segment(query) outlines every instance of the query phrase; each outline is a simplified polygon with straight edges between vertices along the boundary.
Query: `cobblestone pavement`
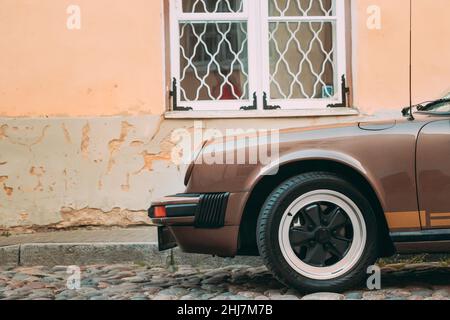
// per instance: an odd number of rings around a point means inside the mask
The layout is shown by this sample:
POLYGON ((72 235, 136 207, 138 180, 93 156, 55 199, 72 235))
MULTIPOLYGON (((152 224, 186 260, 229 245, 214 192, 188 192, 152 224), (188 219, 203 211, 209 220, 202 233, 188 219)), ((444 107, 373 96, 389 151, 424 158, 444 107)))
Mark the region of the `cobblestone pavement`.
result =
POLYGON ((342 294, 318 294, 304 297, 299 293, 280 285, 264 267, 257 268, 242 266, 234 266, 211 270, 198 270, 188 266, 181 266, 172 271, 162 268, 151 268, 135 265, 86 266, 81 268, 81 288, 77 290, 68 290, 67 285, 67 267, 42 268, 38 267, 0 268, 0 299, 52 299, 63 300, 67 299, 86 300, 124 299, 143 300, 199 300, 247 300, 251 299, 262 300, 332 299, 375 300, 383 299, 396 300, 448 300, 450 295, 450 267, 440 263, 423 263, 411 265, 401 264, 389 265, 383 268, 382 277, 382 290, 378 291, 356 290, 342 294))

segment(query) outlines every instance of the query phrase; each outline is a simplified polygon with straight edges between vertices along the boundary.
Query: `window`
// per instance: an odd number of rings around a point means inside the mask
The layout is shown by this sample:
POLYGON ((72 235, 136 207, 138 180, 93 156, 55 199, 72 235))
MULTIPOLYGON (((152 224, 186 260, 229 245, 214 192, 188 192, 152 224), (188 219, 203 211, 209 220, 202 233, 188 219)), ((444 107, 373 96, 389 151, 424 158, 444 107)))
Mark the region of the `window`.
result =
POLYGON ((304 109, 321 108, 342 103, 345 93, 344 79, 346 70, 345 25, 344 1, 339 0, 170 0, 171 26, 171 73, 174 80, 174 106, 180 109, 206 111, 269 109, 304 109))

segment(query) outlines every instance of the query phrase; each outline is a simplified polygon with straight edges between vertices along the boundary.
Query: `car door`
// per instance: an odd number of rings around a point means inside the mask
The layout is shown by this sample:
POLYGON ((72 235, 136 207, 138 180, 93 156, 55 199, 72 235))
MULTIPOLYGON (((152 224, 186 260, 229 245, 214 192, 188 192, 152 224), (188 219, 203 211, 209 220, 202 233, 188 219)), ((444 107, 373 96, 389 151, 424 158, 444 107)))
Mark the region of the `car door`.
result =
POLYGON ((421 215, 421 223, 423 229, 445 229, 450 228, 450 119, 446 118, 428 123, 419 134, 417 146, 417 166, 418 196, 421 215))

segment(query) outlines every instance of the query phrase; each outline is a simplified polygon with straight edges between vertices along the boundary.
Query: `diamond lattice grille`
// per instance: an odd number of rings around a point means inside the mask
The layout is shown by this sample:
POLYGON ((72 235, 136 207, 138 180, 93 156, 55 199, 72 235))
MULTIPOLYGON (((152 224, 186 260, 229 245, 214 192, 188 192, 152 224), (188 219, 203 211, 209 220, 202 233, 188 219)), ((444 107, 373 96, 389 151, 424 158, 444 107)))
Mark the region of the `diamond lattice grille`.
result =
POLYGON ((335 22, 327 20, 333 13, 333 1, 329 0, 269 0, 269 27, 270 73, 269 78, 271 99, 312 99, 329 98, 335 95, 335 74, 336 68, 333 38, 335 26, 335 22), (294 18, 299 17, 298 21, 294 18))
POLYGON ((270 54, 270 73, 271 95, 271 99, 290 99, 323 98, 323 89, 333 85, 334 79, 334 69, 332 37, 332 23, 320 22, 276 22, 270 23, 269 30, 270 34, 269 38, 270 54))
POLYGON ((249 78, 248 73, 247 22, 207 22, 193 23, 189 22, 180 24, 180 52, 181 66, 180 70, 181 88, 181 101, 222 100, 244 100, 248 98, 248 90, 249 78))
POLYGON ((346 67, 346 10, 344 1, 328 0, 170 0, 171 16, 171 60, 174 95, 173 110, 192 109, 202 111, 229 110, 255 110, 325 108, 332 105, 339 106, 344 99, 341 81, 345 81, 346 67))
POLYGON ((333 16, 333 0, 269 0, 269 15, 273 17, 298 16, 333 16))
POLYGON ((235 13, 242 12, 243 8, 243 0, 183 0, 183 12, 188 13, 235 13))

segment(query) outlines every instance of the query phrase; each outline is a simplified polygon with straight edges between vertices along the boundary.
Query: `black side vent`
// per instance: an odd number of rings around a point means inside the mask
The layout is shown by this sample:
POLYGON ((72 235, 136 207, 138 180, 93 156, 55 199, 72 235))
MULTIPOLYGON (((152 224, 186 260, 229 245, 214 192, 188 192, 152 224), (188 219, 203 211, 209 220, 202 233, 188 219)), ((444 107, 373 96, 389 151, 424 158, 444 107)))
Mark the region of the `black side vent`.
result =
POLYGON ((201 196, 198 208, 196 213, 195 220, 195 228, 206 228, 210 229, 223 227, 225 224, 225 216, 229 197, 229 193, 216 193, 214 194, 205 194, 201 196))

